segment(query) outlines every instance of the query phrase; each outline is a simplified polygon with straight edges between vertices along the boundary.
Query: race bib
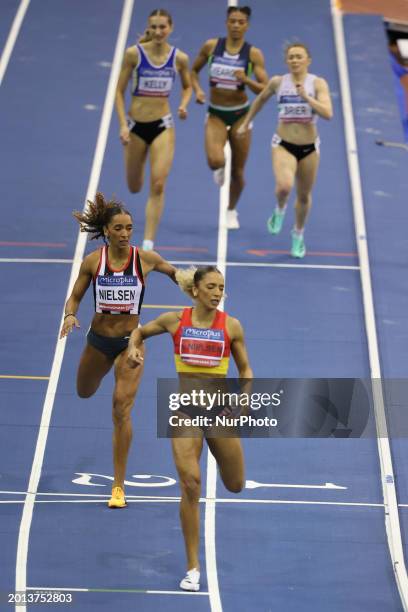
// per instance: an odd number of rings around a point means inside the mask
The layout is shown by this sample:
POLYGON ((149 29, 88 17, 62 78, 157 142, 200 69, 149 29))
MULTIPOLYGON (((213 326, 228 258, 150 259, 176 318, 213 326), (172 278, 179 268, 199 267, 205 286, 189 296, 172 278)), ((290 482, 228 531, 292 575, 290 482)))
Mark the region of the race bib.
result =
POLYGON ((133 310, 136 306, 136 302, 138 298, 138 290, 137 292, 138 278, 135 276, 98 276, 96 284, 96 303, 101 310, 108 310, 114 312, 127 312, 133 310))
POLYGON ((179 351, 181 360, 186 364, 208 367, 215 367, 219 365, 222 359, 224 353, 225 345, 224 331, 219 329, 205 329, 190 327, 183 327, 180 339, 179 351))

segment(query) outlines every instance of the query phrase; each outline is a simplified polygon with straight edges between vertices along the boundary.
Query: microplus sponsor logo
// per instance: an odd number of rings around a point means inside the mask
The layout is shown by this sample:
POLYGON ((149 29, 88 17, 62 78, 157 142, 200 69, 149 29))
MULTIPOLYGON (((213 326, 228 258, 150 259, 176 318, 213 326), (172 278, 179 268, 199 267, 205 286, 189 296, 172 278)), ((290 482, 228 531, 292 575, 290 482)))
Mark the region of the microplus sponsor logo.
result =
POLYGON ((280 103, 291 103, 289 104, 298 103, 302 103, 304 104, 305 102, 302 97, 296 94, 296 95, 289 94, 291 95, 281 95, 280 98, 280 103))
POLYGON ((124 286, 137 286, 137 277, 131 276, 99 276, 98 280, 98 284, 101 286, 111 287, 124 286))
POLYGON ((209 329, 204 329, 189 327, 183 327, 182 336, 185 338, 201 338, 209 340, 220 341, 224 341, 224 335, 223 330, 209 329))
POLYGON ((143 71, 143 76, 148 77, 159 77, 157 78, 164 77, 172 77, 173 75, 173 68, 153 69, 145 68, 143 71))

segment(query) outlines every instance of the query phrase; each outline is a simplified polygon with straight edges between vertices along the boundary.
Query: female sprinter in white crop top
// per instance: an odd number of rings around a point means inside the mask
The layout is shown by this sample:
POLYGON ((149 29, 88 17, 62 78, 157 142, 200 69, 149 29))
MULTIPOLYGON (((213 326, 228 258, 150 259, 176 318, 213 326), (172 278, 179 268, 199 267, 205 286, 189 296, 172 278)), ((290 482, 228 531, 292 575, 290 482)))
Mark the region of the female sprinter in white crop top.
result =
POLYGON ((272 139, 272 159, 277 205, 272 215, 268 220, 267 225, 271 234, 278 234, 282 227, 287 202, 294 183, 296 183, 295 226, 292 231, 292 256, 302 258, 306 252, 303 234, 306 220, 312 201, 311 194, 319 163, 319 141, 316 125, 318 115, 327 120, 332 118, 332 105, 328 85, 324 79, 307 72, 312 59, 308 49, 303 43, 292 43, 286 48, 285 55, 289 73, 282 76, 274 76, 263 91, 255 100, 238 132, 245 134, 250 122, 266 102, 273 94, 277 94, 279 119, 277 130, 272 139))

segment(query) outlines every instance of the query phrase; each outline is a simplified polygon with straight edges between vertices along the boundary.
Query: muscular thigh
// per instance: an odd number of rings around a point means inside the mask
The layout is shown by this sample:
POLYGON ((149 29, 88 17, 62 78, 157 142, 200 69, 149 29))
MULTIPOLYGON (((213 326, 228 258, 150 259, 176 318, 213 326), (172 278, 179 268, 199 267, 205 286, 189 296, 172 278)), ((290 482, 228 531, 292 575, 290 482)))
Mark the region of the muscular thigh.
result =
POLYGON ((186 438, 182 437, 175 438, 172 438, 172 448, 174 461, 180 478, 182 478, 187 475, 195 475, 198 479, 200 474, 199 463, 203 446, 203 438, 201 437, 186 438))
POLYGON ((205 144, 207 156, 211 158, 224 155, 223 150, 228 138, 228 133, 226 125, 220 118, 213 115, 208 115, 205 130, 205 144))
POLYGON ((114 398, 120 399, 129 410, 132 408, 134 399, 143 373, 143 365, 140 365, 135 368, 130 368, 127 363, 128 350, 126 349, 116 357, 114 371, 115 379, 114 398))
POLYGON ((233 481, 238 477, 243 479, 244 471, 244 460, 241 442, 239 438, 220 438, 207 438, 207 443, 219 466, 224 481, 233 481))
POLYGON ((128 144, 124 146, 124 151, 127 173, 129 177, 135 176, 137 178, 143 176, 144 166, 146 160, 148 148, 146 142, 138 136, 130 132, 130 140, 128 144))
POLYGON ((81 356, 77 374, 77 384, 79 395, 92 395, 98 387, 102 379, 109 371, 113 364, 113 360, 100 351, 87 344, 81 356))
POLYGON ((231 146, 232 158, 232 167, 233 171, 243 169, 245 165, 249 153, 252 135, 252 130, 246 130, 245 134, 241 135, 237 135, 237 131, 246 116, 244 116, 231 127, 229 134, 229 141, 231 146))
POLYGON ((167 128, 153 140, 150 146, 150 157, 151 179, 153 181, 162 178, 166 178, 170 171, 173 162, 175 143, 175 133, 174 128, 167 128))
POLYGON ((275 180, 278 186, 281 184, 289 185, 293 185, 295 176, 297 169, 297 162, 296 158, 282 147, 278 146, 276 147, 272 147, 272 163, 275 180))
POLYGON ((313 186, 316 179, 320 158, 318 152, 313 152, 304 158, 299 162, 296 176, 297 188, 298 193, 302 193, 307 194, 311 191, 313 186))

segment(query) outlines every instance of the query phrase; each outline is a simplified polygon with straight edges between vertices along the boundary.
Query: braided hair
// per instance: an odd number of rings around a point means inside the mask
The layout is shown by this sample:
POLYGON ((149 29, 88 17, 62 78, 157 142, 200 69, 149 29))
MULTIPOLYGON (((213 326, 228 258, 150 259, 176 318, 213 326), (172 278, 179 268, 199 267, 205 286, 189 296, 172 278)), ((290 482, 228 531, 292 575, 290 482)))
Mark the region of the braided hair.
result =
POLYGON ((86 209, 83 211, 75 211, 73 215, 79 223, 81 232, 86 232, 91 234, 91 239, 96 239, 102 236, 106 243, 104 229, 110 222, 115 215, 122 214, 131 215, 122 203, 115 200, 106 201, 104 196, 101 192, 97 192, 93 201, 88 200, 86 209))
POLYGON ((229 6, 227 10, 227 18, 231 13, 236 12, 240 12, 246 15, 248 22, 250 18, 252 13, 251 7, 247 6, 229 6))

